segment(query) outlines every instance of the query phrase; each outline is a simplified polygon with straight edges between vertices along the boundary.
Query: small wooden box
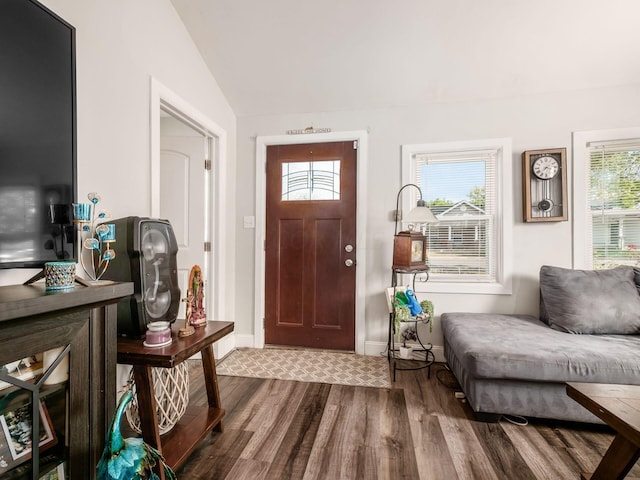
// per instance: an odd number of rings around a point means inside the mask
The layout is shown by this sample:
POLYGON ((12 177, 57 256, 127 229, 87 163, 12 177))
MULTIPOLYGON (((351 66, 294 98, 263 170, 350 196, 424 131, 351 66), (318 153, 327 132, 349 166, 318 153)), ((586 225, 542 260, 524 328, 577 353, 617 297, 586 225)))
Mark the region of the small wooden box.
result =
POLYGON ((408 231, 398 232, 394 239, 393 269, 412 271, 413 270, 423 270, 427 268, 427 254, 426 237, 419 232, 408 231))

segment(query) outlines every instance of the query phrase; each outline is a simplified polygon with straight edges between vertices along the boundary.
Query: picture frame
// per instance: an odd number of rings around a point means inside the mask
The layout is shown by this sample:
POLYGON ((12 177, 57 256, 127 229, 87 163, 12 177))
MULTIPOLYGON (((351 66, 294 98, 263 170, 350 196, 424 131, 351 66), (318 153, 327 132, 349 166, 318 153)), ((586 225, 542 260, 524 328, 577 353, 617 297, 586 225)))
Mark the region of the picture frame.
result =
MULTIPOLYGON (((14 378, 25 381, 33 378, 41 373, 43 369, 43 362, 33 357, 27 357, 0 366, 0 372, 14 378)), ((0 391, 10 387, 16 386, 15 384, 4 380, 0 375, 0 391)))
POLYGON ((65 480, 65 474, 64 463, 59 463, 56 467, 52 469, 48 472, 41 476, 39 480, 65 480))
POLYGON ((398 286, 394 287, 387 287, 385 290, 385 296, 387 301, 388 313, 394 313, 394 306, 395 296, 397 292, 405 292, 408 287, 402 286, 398 286))
MULTIPOLYGON (((0 416, 0 474, 12 469, 32 458, 31 424, 31 404, 25 403, 14 410, 2 412, 0 416)), ((57 437, 47 410, 43 402, 39 400, 40 430, 40 438, 39 447, 41 451, 48 449, 57 443, 57 437)))

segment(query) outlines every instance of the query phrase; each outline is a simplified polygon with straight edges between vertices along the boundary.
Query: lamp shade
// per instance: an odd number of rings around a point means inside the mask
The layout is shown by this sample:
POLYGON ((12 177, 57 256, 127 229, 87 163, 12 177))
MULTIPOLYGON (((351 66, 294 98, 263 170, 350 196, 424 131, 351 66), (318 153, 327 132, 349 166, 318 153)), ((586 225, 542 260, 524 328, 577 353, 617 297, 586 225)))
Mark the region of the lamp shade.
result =
POLYGON ((403 220, 404 222, 411 223, 436 223, 437 221, 436 217, 433 214, 430 209, 426 207, 423 201, 419 201, 417 206, 411 210, 407 216, 403 220))

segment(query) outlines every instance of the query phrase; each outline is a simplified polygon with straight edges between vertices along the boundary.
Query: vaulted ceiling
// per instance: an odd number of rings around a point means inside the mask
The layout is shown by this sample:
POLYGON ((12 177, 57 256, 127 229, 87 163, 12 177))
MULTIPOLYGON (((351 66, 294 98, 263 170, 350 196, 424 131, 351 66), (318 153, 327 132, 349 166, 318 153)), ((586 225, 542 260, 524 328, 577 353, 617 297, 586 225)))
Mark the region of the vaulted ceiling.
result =
POLYGON ((271 114, 388 108, 444 102, 457 102, 635 84, 640 84, 640 1, 635 0, 282 0, 171 0, 237 115, 271 114))

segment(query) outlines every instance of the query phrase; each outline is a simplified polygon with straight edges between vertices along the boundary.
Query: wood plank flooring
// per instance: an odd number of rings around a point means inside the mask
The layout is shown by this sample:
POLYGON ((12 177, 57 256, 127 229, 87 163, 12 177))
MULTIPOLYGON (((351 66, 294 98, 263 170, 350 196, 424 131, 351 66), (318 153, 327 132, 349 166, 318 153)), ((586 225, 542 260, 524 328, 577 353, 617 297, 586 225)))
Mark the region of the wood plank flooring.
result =
MULTIPOLYGON (((443 365, 434 365, 431 378, 427 378, 426 371, 397 371, 397 380, 390 390, 384 389, 220 376, 220 394, 226 413, 223 433, 214 432, 207 437, 177 473, 180 480, 213 479, 297 479, 308 480, 389 479, 478 480, 579 479, 581 471, 593 471, 613 439, 613 431, 605 426, 548 421, 531 422, 523 427, 504 420, 491 424, 475 421, 468 405, 456 398, 450 380, 452 376, 443 365)), ((197 361, 191 371, 191 402, 204 405, 207 401, 201 373, 197 361)), ((640 479, 640 468, 636 465, 627 478, 640 479)))

